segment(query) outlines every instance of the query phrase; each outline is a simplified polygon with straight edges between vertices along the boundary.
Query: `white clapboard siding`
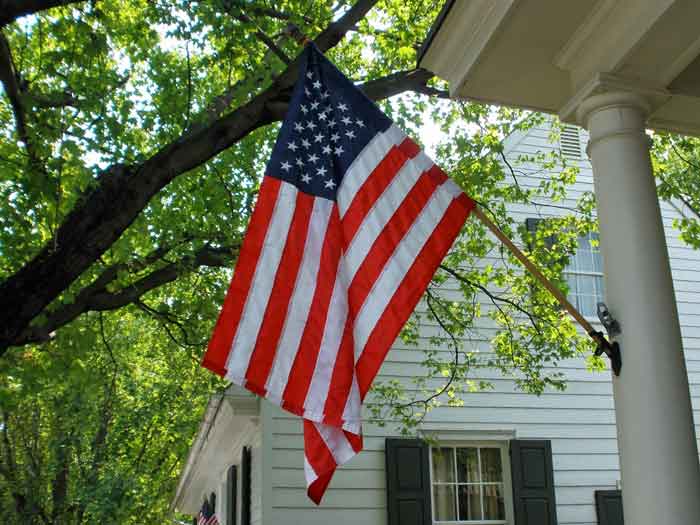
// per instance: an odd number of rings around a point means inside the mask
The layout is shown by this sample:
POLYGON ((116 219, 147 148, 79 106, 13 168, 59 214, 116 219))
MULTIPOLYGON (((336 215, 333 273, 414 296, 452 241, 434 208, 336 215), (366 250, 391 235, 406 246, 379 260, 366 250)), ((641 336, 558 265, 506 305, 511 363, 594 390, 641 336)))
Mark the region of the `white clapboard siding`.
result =
MULTIPOLYGON (((594 490, 615 489, 620 476, 610 372, 589 373, 583 359, 568 359, 555 370, 565 374, 568 382, 564 392, 549 390, 540 396, 528 395, 518 391, 513 380, 488 369, 475 369, 469 378, 491 380, 494 390, 463 394, 464 406, 439 408, 430 413, 425 424, 432 432, 465 431, 473 434, 510 432, 518 439, 550 439, 552 444, 558 520, 560 525, 596 525, 594 490)), ((299 419, 264 403, 267 441, 271 481, 264 484, 272 492, 263 496, 270 499, 265 508, 265 523, 354 525, 358 524, 383 525, 387 523, 384 444, 386 437, 398 437, 398 430, 390 423, 383 427, 368 423, 364 425, 365 450, 337 472, 320 507, 316 507, 306 498, 303 468, 303 441, 299 419)), ((673 206, 663 202, 662 207, 681 322, 696 420, 700 420, 700 253, 685 245, 671 225, 680 212, 673 206)), ((397 379, 410 387, 412 377, 425 376, 420 348, 430 344, 429 337, 442 335, 437 324, 423 319, 421 323, 418 348, 397 341, 380 370, 378 381, 397 379)), ((531 155, 558 147, 549 143, 550 130, 544 125, 506 140, 507 157, 514 163, 519 155, 531 155)), ((569 164, 580 166, 580 173, 566 200, 556 204, 571 206, 584 194, 593 190, 592 172, 585 158, 586 132, 580 132, 582 159, 568 159, 569 164)), ((495 334, 493 321, 482 319, 478 336, 463 340, 466 348, 478 349, 482 358, 489 357, 489 340, 495 334)), ((516 166, 519 183, 525 187, 535 187, 551 175, 535 165, 521 164, 516 166)), ((523 221, 529 217, 557 216, 563 212, 553 207, 516 205, 511 210, 514 220, 523 221)), ((451 299, 459 299, 459 286, 447 282, 443 291, 451 299)), ((497 265, 501 262, 496 252, 481 263, 497 265)), ((444 378, 431 378, 427 384, 434 389, 444 383, 444 378)), ((440 355, 447 360, 451 356, 446 348, 440 355)), ((482 308, 488 312, 487 300, 482 308)))

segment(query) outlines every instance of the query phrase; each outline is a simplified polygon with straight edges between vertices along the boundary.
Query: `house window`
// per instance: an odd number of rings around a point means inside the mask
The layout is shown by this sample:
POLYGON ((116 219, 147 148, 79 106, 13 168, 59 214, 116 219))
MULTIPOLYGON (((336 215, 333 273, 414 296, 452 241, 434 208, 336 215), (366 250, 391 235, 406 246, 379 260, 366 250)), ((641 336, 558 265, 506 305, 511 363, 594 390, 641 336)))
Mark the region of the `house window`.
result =
POLYGON ((564 157, 576 159, 581 158, 581 144, 579 131, 578 127, 571 125, 564 125, 561 130, 560 141, 561 152, 564 157))
POLYGON ((431 478, 433 523, 466 524, 506 524, 506 478, 503 465, 507 465, 505 448, 496 445, 433 447, 431 451, 431 478))
POLYGON ((569 288, 569 299, 582 315, 589 317, 597 317, 597 303, 603 300, 604 293, 603 282, 602 257, 598 245, 598 234, 594 232, 580 238, 576 253, 570 258, 570 262, 564 272, 569 288))

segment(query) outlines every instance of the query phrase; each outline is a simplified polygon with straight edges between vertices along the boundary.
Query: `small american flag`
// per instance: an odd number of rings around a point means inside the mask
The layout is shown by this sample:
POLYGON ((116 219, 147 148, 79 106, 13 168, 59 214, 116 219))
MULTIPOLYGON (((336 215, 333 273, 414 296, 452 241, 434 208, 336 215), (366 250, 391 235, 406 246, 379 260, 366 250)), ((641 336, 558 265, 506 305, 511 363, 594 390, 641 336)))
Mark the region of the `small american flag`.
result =
POLYGON ((197 525, 219 525, 219 523, 213 508, 208 501, 205 500, 202 505, 197 517, 197 525))
POLYGON ((309 497, 318 504, 336 468, 361 451, 361 404, 388 351, 459 232, 474 204, 386 115, 325 58, 312 43, 302 54, 298 81, 264 177, 231 284, 203 362, 206 367, 304 419, 305 469, 309 497))

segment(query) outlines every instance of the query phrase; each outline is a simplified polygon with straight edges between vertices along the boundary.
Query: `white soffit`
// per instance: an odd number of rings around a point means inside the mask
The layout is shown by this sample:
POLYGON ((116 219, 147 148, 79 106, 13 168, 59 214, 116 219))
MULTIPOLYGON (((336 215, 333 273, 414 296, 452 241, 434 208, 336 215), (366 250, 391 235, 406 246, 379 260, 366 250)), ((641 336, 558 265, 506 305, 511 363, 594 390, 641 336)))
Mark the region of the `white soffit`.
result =
POLYGON ((216 487, 226 470, 237 458, 235 452, 246 444, 241 442, 259 422, 260 401, 258 397, 235 385, 230 385, 224 393, 212 397, 207 408, 196 437, 190 449, 186 463, 180 475, 180 479, 171 506, 185 513, 193 515, 198 512, 204 494, 216 487))
POLYGON ((562 120, 577 123, 575 107, 585 97, 610 88, 630 90, 649 97, 652 110, 648 125, 653 128, 700 135, 700 0, 454 0, 439 26, 435 28, 419 64, 449 81, 451 96, 560 114, 562 120))

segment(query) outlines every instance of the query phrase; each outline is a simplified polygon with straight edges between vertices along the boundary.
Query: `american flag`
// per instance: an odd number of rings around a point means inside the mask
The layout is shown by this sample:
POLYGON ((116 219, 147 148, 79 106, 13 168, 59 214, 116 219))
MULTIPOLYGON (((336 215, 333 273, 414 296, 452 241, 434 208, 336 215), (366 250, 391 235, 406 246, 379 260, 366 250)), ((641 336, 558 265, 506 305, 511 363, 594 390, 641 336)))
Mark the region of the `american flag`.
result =
POLYGON ((213 508, 208 501, 205 500, 202 505, 197 517, 197 525, 219 525, 219 522, 217 518, 213 508))
POLYGON ((206 367, 304 419, 305 469, 309 497, 318 504, 336 468, 361 451, 361 404, 388 351, 475 204, 390 119, 310 43, 301 57, 299 79, 293 91, 290 106, 270 159, 229 290, 203 362, 206 367))

